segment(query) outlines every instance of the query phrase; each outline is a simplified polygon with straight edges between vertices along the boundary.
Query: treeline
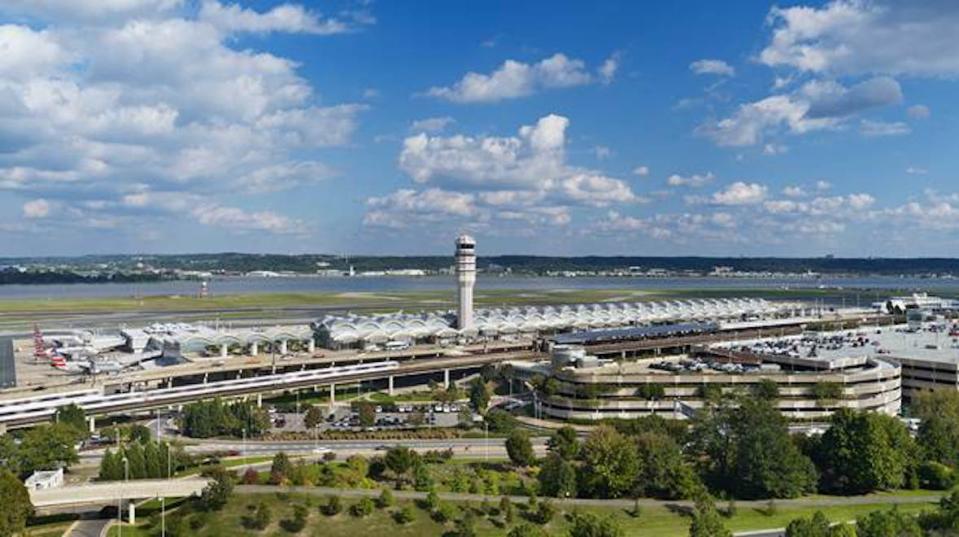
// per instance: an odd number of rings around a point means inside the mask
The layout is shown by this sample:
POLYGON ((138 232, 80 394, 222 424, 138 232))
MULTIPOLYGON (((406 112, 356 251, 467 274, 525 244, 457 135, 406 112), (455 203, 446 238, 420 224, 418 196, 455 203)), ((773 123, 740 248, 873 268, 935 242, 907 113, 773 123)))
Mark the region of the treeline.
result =
POLYGON ((172 446, 164 442, 160 443, 149 439, 139 439, 131 442, 114 451, 107 448, 101 460, 98 479, 102 481, 111 481, 129 479, 151 479, 166 478, 172 476, 181 465, 181 460, 183 456, 182 448, 172 446))
POLYGON ((185 405, 180 420, 180 426, 183 433, 187 436, 195 438, 207 438, 219 436, 227 436, 240 437, 244 434, 248 437, 260 436, 270 428, 270 422, 268 414, 251 402, 242 401, 227 404, 217 398, 209 401, 202 401, 185 405))
MULTIPOLYGON (((796 273, 810 271, 825 274, 879 274, 888 275, 959 274, 959 258, 846 258, 712 257, 586 256, 564 257, 516 255, 484 255, 481 251, 476 263, 480 269, 507 268, 517 274, 541 274, 552 271, 600 271, 635 267, 707 273, 717 266, 728 266, 738 271, 796 273)), ((297 255, 228 253, 133 256, 122 256, 43 259, 0 259, 0 264, 38 265, 56 263, 83 267, 108 262, 118 267, 115 275, 106 281, 137 281, 116 278, 153 277, 163 279, 168 275, 126 274, 126 267, 134 267, 137 262, 144 262, 157 269, 223 272, 246 272, 261 270, 313 273, 322 268, 346 270, 352 265, 358 271, 417 268, 434 271, 449 268, 452 264, 452 243, 449 254, 430 256, 337 256, 325 254, 301 254, 297 255)), ((39 278, 51 278, 61 273, 60 269, 45 273, 37 272, 39 278)), ((78 278, 84 276, 63 270, 62 278, 78 278)), ((0 272, 10 272, 9 278, 19 278, 19 271, 8 269, 0 272)), ((36 281, 22 283, 64 283, 36 281)), ((105 275, 89 278, 109 278, 105 275)))
POLYGON ((67 284, 90 283, 128 283, 151 282, 176 279, 174 274, 126 272, 79 273, 69 270, 37 270, 21 271, 14 269, 0 269, 0 285, 13 284, 67 284))
POLYGON ((26 430, 0 435, 0 469, 5 469, 22 479, 39 470, 53 470, 61 467, 66 468, 79 461, 76 446, 87 435, 86 420, 83 410, 72 404, 56 410, 51 423, 39 425, 26 430))
POLYGON ((706 406, 688 425, 655 417, 610 422, 595 429, 581 442, 572 428, 562 428, 549 439, 547 456, 542 462, 520 457, 513 460, 521 466, 539 464, 539 491, 547 496, 597 498, 650 497, 665 499, 692 499, 702 489, 717 497, 751 500, 793 498, 812 493, 855 495, 885 490, 922 488, 944 490, 959 484, 959 393, 943 391, 921 394, 913 407, 922 424, 915 439, 900 419, 883 414, 842 409, 831 416, 826 433, 810 436, 790 434, 787 421, 775 405, 775 394, 727 397, 706 406))

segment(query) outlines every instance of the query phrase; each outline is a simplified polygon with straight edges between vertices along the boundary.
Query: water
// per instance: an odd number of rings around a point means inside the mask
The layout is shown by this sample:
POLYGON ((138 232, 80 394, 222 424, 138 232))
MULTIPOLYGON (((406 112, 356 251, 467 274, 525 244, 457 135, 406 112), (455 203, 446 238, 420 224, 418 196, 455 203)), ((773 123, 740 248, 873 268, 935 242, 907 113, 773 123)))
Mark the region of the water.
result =
MULTIPOLYGON (((850 290, 926 291, 959 294, 959 279, 926 279, 905 277, 795 278, 701 278, 563 277, 481 276, 477 280, 477 290, 499 290, 619 289, 653 290, 662 289, 815 289, 819 287, 850 290)), ((365 292, 385 292, 454 290, 454 279, 450 276, 406 277, 319 277, 305 276, 284 278, 228 277, 213 278, 209 285, 211 295, 270 293, 365 292)), ((109 297, 195 295, 199 289, 199 281, 167 281, 150 283, 57 284, 51 285, 0 285, 0 299, 104 298, 109 297)))

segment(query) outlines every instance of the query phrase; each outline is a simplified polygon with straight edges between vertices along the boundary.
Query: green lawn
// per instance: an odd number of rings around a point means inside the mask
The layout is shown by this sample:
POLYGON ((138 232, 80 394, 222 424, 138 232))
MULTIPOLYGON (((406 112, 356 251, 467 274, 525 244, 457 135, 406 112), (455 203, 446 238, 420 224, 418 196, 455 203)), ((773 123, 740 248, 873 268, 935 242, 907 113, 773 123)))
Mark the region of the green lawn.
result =
MULTIPOLYGON (((324 537, 391 537, 440 535, 453 527, 451 523, 441 524, 431 519, 425 511, 409 502, 400 502, 385 511, 378 509, 368 518, 355 518, 346 511, 357 500, 347 499, 343 500, 344 512, 332 517, 325 516, 318 510, 326 498, 292 494, 273 493, 257 495, 236 495, 224 510, 209 517, 201 524, 196 520, 189 534, 199 536, 242 535, 282 536, 291 534, 279 527, 280 520, 291 517, 293 504, 307 505, 309 511, 308 526, 298 535, 324 537), (272 522, 266 530, 259 532, 245 529, 242 523, 243 517, 254 509, 260 502, 268 503, 272 512, 272 522), (414 505, 415 521, 402 526, 392 519, 392 513, 404 505, 414 505)), ((761 509, 739 507, 735 516, 726 520, 727 526, 734 531, 742 531, 782 527, 794 518, 810 515, 820 509, 833 521, 850 520, 873 510, 888 508, 889 504, 876 503, 864 505, 833 507, 779 507, 774 514, 768 515, 761 509)), ((620 508, 598 507, 581 507, 582 510, 617 518, 629 534, 647 537, 670 537, 686 534, 689 519, 684 514, 666 507, 643 508, 639 517, 633 517, 620 508)), ((480 536, 504 536, 510 529, 496 516, 478 514, 476 528, 480 536)), ((551 535, 563 535, 567 529, 566 512, 562 511, 545 527, 551 535)), ((125 527, 123 534, 130 536, 156 535, 159 529, 150 527, 156 520, 143 519, 136 533, 125 527)), ((899 508, 906 512, 918 512, 923 509, 930 508, 932 504, 904 504, 899 508)), ((456 504, 458 509, 471 508, 478 511, 482 505, 478 502, 456 504)), ((203 516, 195 514, 188 514, 185 523, 203 516)), ((518 505, 516 522, 522 520, 522 510, 518 505)))

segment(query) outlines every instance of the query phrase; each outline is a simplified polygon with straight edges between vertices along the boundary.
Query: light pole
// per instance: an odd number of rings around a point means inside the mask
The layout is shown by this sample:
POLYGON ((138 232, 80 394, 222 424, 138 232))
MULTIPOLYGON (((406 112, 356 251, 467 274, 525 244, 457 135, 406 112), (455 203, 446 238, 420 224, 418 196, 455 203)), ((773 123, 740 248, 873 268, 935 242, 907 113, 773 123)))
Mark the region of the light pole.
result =
MULTIPOLYGON (((123 494, 121 489, 118 502, 118 537, 122 537, 122 514, 123 494)), ((125 455, 122 460, 124 464, 124 484, 128 483, 129 469, 128 459, 125 455)))
POLYGON ((487 422, 484 417, 484 443, 485 449, 484 458, 484 462, 488 463, 489 450, 488 431, 488 421, 487 422))
MULTIPOLYGON (((161 502, 161 537, 166 537, 165 526, 165 496, 161 496, 160 500, 161 502)), ((171 467, 171 461, 170 444, 165 442, 166 451, 167 473, 167 479, 170 480, 172 476, 171 467)))
POLYGON ((246 458, 245 454, 246 448, 246 432, 247 432, 246 428, 242 428, 242 438, 241 455, 241 459, 244 463, 246 458))

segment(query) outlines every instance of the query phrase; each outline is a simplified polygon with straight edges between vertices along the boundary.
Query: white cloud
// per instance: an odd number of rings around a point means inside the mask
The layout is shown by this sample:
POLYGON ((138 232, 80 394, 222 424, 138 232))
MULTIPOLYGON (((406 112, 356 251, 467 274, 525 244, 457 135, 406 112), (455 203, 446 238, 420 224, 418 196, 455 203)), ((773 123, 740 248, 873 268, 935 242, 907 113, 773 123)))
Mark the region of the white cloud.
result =
POLYGON ((959 4, 952 2, 922 1, 911 2, 844 0, 835 0, 821 7, 797 6, 785 8, 774 7, 769 14, 769 24, 774 28, 771 40, 758 56, 760 61, 771 66, 787 66, 803 71, 841 75, 854 75, 879 73, 916 76, 954 76, 959 74, 959 40, 955 40, 955 30, 959 25, 959 4))
POLYGON ((40 199, 31 200, 23 204, 22 211, 25 218, 34 219, 46 218, 50 213, 50 203, 44 199, 40 198, 40 199))
POLYGON ((210 204, 203 200, 251 192, 265 192, 291 188, 331 177, 337 172, 322 162, 319 148, 348 145, 365 105, 347 104, 317 105, 314 87, 297 73, 296 62, 247 45, 235 49, 231 31, 280 31, 325 32, 312 24, 321 18, 289 3, 263 13, 209 2, 192 11, 175 1, 147 0, 50 1, 4 3, 0 11, 39 20, 34 26, 0 24, 0 90, 0 190, 15 191, 26 198, 57 198, 57 211, 74 216, 57 221, 60 226, 99 224, 138 233, 146 218, 177 218, 192 208, 135 203, 137 192, 166 193, 210 209, 210 215, 195 220, 213 227, 232 220, 238 229, 271 233, 306 229, 300 222, 272 212, 210 204))
POLYGON ((704 123, 697 128, 697 133, 708 137, 721 146, 748 146, 760 143, 768 136, 785 130, 793 134, 802 134, 819 130, 840 128, 849 116, 872 108, 898 103, 902 98, 901 89, 896 81, 886 77, 876 77, 847 88, 833 81, 810 81, 789 95, 774 95, 754 102, 743 104, 730 116, 718 121, 704 123))
POLYGON ((329 35, 347 32, 352 28, 346 23, 336 19, 324 19, 319 14, 308 11, 302 6, 288 3, 282 4, 262 13, 236 4, 225 5, 215 0, 204 0, 198 16, 199 20, 206 22, 225 32, 246 32, 263 33, 274 32, 305 33, 321 35, 329 35))
POLYGON ((449 116, 442 116, 440 117, 431 117, 413 121, 410 126, 409 130, 413 132, 418 132, 435 133, 443 131, 449 126, 455 123, 455 119, 449 116))
POLYGON ((632 174, 643 177, 648 176, 650 172, 649 167, 644 165, 641 165, 634 168, 633 167, 632 174))
POLYGON ((904 122, 889 122, 875 121, 863 119, 860 123, 860 133, 866 136, 872 137, 883 136, 893 136, 909 134, 911 131, 910 127, 904 122))
POLYGON ((716 192, 710 197, 710 202, 717 205, 727 205, 731 206, 740 205, 751 205, 761 203, 765 198, 768 190, 766 186, 756 183, 747 183, 740 181, 728 185, 725 189, 716 192))
POLYGON ((806 194, 802 187, 790 185, 785 187, 782 192, 785 196, 793 198, 804 197, 806 194))
POLYGON ((912 166, 910 166, 905 169, 905 173, 912 175, 924 175, 928 173, 928 170, 924 168, 912 166))
POLYGON ((613 54, 604 61, 597 70, 598 75, 601 82, 606 85, 610 84, 614 79, 619 67, 621 59, 621 53, 618 52, 613 54))
POLYGON ((398 165, 416 184, 427 185, 424 190, 402 189, 392 194, 368 199, 365 224, 396 229, 419 223, 430 223, 454 217, 466 224, 488 223, 498 218, 514 223, 566 225, 571 219, 569 207, 602 207, 645 202, 646 198, 636 195, 626 181, 607 176, 603 172, 567 165, 565 151, 568 118, 556 115, 541 117, 535 124, 520 127, 516 136, 432 136, 422 133, 405 138, 398 165))
POLYGON ((613 154, 612 150, 608 146, 597 145, 592 148, 593 153, 598 160, 604 160, 610 158, 613 154))
POLYGON ((921 105, 914 105, 907 108, 907 114, 910 118, 915 119, 925 119, 930 118, 931 112, 928 106, 919 104, 921 105))
POLYGON ((735 75, 735 69, 724 61, 716 59, 703 59, 692 62, 689 67, 693 73, 700 75, 706 74, 731 77, 735 75))
POLYGON ((763 146, 763 155, 778 155, 783 154, 788 152, 788 148, 785 144, 768 143, 763 146))
POLYGON ((829 182, 824 180, 818 180, 815 184, 815 188, 819 191, 826 191, 831 189, 833 185, 829 182))
POLYGON ((513 99, 530 95, 546 89, 561 88, 585 85, 594 82, 594 78, 586 69, 585 63, 581 60, 569 58, 560 52, 537 63, 529 64, 514 60, 507 60, 491 74, 469 72, 459 81, 448 87, 432 87, 425 94, 459 103, 495 102, 506 99, 513 99))
POLYGON ((691 187, 696 188, 704 186, 713 181, 715 177, 712 172, 708 172, 705 174, 695 174, 687 176, 682 176, 675 173, 667 178, 667 185, 674 187, 691 187))

